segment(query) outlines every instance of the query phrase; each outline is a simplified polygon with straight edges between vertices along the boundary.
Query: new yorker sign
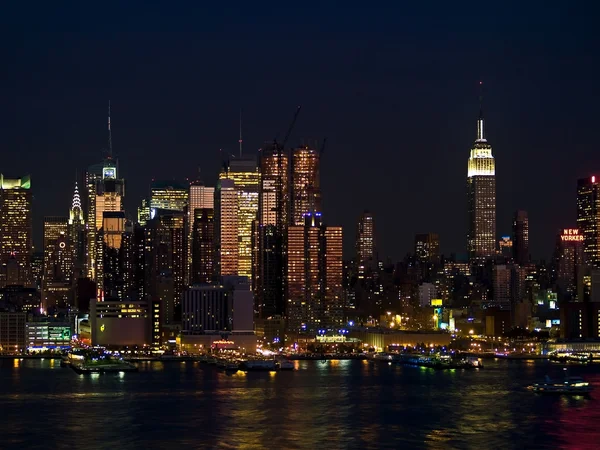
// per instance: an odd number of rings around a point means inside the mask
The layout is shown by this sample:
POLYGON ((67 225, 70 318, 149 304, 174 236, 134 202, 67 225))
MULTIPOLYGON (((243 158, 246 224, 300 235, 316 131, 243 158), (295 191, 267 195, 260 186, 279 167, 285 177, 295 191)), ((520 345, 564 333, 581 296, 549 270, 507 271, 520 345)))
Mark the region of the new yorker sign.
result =
POLYGON ((564 241, 583 241, 585 237, 581 234, 580 234, 578 229, 563 229, 561 236, 561 240, 564 241))

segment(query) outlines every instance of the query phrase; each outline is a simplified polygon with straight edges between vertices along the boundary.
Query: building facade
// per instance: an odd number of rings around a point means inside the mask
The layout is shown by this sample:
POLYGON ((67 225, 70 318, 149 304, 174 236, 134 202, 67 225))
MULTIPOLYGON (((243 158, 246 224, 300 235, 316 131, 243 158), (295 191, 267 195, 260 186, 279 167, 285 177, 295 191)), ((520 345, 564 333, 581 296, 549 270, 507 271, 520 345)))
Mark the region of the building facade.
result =
POLYGON ((496 240, 496 185, 495 162, 491 146, 484 135, 484 121, 483 114, 481 111, 477 124, 477 138, 471 150, 468 162, 467 187, 468 220, 467 247, 470 260, 480 262, 490 258, 495 254, 496 240))
POLYGON ((600 177, 592 176, 587 178, 579 179, 577 187, 577 227, 583 236, 583 249, 584 263, 596 267, 600 267, 600 177))

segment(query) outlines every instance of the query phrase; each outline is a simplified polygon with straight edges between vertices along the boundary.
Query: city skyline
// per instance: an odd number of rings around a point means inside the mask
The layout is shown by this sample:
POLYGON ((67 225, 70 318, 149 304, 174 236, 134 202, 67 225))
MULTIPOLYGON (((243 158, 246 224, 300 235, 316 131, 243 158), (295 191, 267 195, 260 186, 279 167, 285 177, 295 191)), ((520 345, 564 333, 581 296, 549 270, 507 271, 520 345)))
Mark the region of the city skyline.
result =
MULTIPOLYGON (((497 206, 497 235, 510 235, 514 210, 527 210, 530 218, 530 248, 534 259, 550 258, 557 229, 575 226, 574 180, 592 175, 597 164, 577 142, 593 142, 593 103, 585 99, 596 96, 598 87, 589 81, 597 63, 589 58, 598 42, 581 25, 588 17, 564 16, 549 7, 532 23, 534 8, 528 6, 517 16, 508 9, 490 13, 488 6, 467 14, 461 7, 433 12, 435 26, 431 37, 411 24, 425 23, 421 8, 367 11, 364 19, 351 8, 331 25, 334 10, 327 6, 316 20, 309 11, 288 11, 289 22, 306 21, 315 33, 296 42, 264 43, 265 31, 255 24, 266 23, 266 11, 257 10, 250 21, 240 12, 205 25, 212 47, 203 35, 145 33, 136 40, 121 34, 100 33, 96 39, 82 32, 77 45, 48 31, 34 32, 7 27, 3 50, 21 40, 27 51, 18 54, 8 49, 5 101, 16 106, 0 113, 7 129, 3 145, 10 156, 1 170, 8 175, 31 174, 33 181, 34 239, 40 252, 43 216, 65 215, 75 171, 101 159, 100 149, 105 147, 105 106, 108 99, 113 101, 114 150, 129 188, 125 203, 129 215, 146 195, 152 179, 193 178, 199 165, 207 185, 215 185, 222 155, 238 154, 239 108, 243 108, 244 154, 250 154, 277 135, 282 136, 297 104, 304 105, 290 144, 329 139, 321 164, 324 215, 332 222, 344 226, 344 255, 353 254, 355 222, 364 208, 378 217, 378 241, 383 257, 403 258, 417 233, 439 233, 442 254, 464 253, 466 222, 463 215, 464 155, 473 140, 472 124, 477 112, 476 83, 485 81, 486 115, 498 167, 497 206), (315 74, 301 68, 278 75, 253 63, 284 53, 291 67, 310 58, 312 66, 320 68, 315 74), (520 55, 502 53, 498 41, 520 42, 520 55), (491 25, 489 34, 467 30, 467 24, 480 19, 491 25), (131 54, 131 48, 155 49, 166 64, 146 60, 147 49, 131 54), (186 57, 190 54, 202 55, 204 71, 186 57), (217 24, 240 23, 238 30, 219 31, 217 24), (545 36, 543 43, 528 33, 532 25, 545 36), (439 229, 439 216, 455 218, 439 229), (400 208, 389 207, 388 197, 401 201, 400 208), (34 96, 27 94, 38 86, 48 86, 34 96), (413 186, 421 181, 419 196, 411 194, 413 186), (411 221, 402 220, 402 211, 411 211, 411 221), (413 50, 402 42, 416 42, 413 50), (353 37, 343 30, 357 29, 353 37), (561 17, 561 32, 554 28, 561 17), (52 60, 44 55, 52 47, 52 60), (235 75, 234 66, 244 75, 235 75)), ((150 8, 147 12, 150 26, 160 22, 159 30, 173 29, 174 16, 150 8)), ((134 13, 126 6, 119 13, 128 18, 134 13)), ((198 20, 198 10, 189 15, 198 20)))

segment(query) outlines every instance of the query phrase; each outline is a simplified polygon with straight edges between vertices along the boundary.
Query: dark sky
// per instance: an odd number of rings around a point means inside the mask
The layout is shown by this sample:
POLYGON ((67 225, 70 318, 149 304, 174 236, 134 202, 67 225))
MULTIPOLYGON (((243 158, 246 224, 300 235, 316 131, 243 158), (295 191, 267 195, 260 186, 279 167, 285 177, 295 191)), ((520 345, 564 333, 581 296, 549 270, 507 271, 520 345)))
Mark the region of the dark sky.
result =
POLYGON ((182 178, 194 175, 199 164, 207 182, 213 183, 219 170, 219 149, 236 152, 239 108, 243 107, 245 151, 253 152, 276 135, 283 136, 298 104, 303 108, 290 143, 329 137, 322 165, 324 215, 328 224, 345 226, 345 251, 351 256, 356 220, 363 208, 375 213, 380 253, 398 259, 411 249, 415 232, 439 232, 444 253, 464 253, 466 225, 465 184, 468 154, 476 132, 478 80, 484 80, 487 133, 496 157, 498 200, 498 235, 510 233, 512 211, 526 208, 530 217, 530 240, 534 257, 550 256, 557 228, 574 225, 576 179, 600 171, 597 131, 599 88, 597 15, 574 2, 471 3, 455 2, 394 2, 396 6, 374 7, 375 2, 321 2, 292 7, 283 2, 210 2, 228 7, 204 6, 204 2, 146 2, 99 3, 97 8, 84 2, 58 8, 40 2, 5 5, 0 18, 0 128, 0 172, 10 175, 32 173, 36 238, 41 235, 42 216, 67 214, 76 170, 99 161, 106 142, 106 108, 111 99, 114 149, 127 182, 126 206, 130 214, 147 191, 151 178, 182 178))

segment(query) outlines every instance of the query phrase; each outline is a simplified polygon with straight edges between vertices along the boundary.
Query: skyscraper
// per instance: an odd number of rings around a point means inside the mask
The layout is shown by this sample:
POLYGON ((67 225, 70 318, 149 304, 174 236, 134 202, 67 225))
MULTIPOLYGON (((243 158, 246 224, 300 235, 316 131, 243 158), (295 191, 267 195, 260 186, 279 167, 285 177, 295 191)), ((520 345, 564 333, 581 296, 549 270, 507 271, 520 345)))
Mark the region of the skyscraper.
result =
POLYGON ((231 160, 220 174, 220 180, 231 180, 234 184, 234 189, 237 195, 237 248, 238 252, 237 269, 237 273, 228 274, 222 273, 222 275, 234 275, 245 276, 250 280, 252 277, 252 223, 256 220, 259 207, 259 194, 261 174, 258 169, 255 157, 241 157, 231 160))
POLYGON ((32 282, 30 274, 30 261, 32 253, 32 241, 31 180, 29 175, 19 178, 10 178, 0 175, 0 287, 10 284, 28 285, 32 282))
POLYGON ((364 210, 359 219, 357 228, 356 245, 356 254, 358 271, 359 278, 363 277, 368 268, 373 268, 376 264, 374 225, 374 219, 372 213, 364 210))
POLYGON ((286 308, 285 282, 286 272, 286 235, 289 218, 289 158, 282 146, 276 143, 266 145, 262 152, 260 162, 261 179, 258 221, 253 224, 253 241, 254 265, 253 287, 259 318, 264 319, 276 316, 284 316, 286 308))
POLYGON ((427 233, 425 234, 418 234, 415 236, 414 251, 416 260, 421 263, 439 263, 440 259, 440 248, 439 235, 434 233, 427 233))
POLYGON ((557 236, 555 254, 556 279, 558 290, 558 294, 560 302, 568 302, 576 299, 578 287, 577 285, 583 262, 583 249, 584 235, 577 229, 573 229, 569 228, 560 230, 557 236))
POLYGON ((153 181, 151 185, 151 190, 150 209, 158 209, 178 211, 184 211, 184 210, 188 204, 189 192, 189 186, 185 183, 173 181, 157 181, 153 181))
POLYGON ((214 275, 214 212, 212 208, 195 208, 192 230, 192 266, 190 278, 192 284, 210 283, 213 279, 214 275))
MULTIPOLYGON (((189 275, 188 284, 200 281, 194 281, 193 255, 194 239, 193 234, 197 210, 207 209, 212 211, 210 220, 214 220, 214 204, 215 188, 206 186, 200 179, 190 182, 189 191, 189 202, 187 210, 187 239, 186 246, 188 270, 189 275)), ((211 277, 214 261, 214 247, 211 254, 211 277)), ((214 223, 212 224, 213 230, 211 237, 213 248, 214 246, 214 223)), ((196 269, 200 268, 197 265, 196 269)))
POLYGON ((229 179, 221 179, 218 184, 216 197, 217 203, 217 209, 216 213, 217 221, 216 245, 217 249, 218 276, 224 276, 237 275, 239 266, 238 219, 238 195, 235 189, 235 184, 233 180, 229 179))
POLYGON ((67 217, 44 217, 43 240, 44 261, 42 275, 42 302, 43 310, 46 311, 53 306, 64 307, 72 305, 73 283, 73 256, 69 234, 69 223, 67 217))
POLYGON ((341 227, 327 227, 323 225, 320 213, 312 214, 307 212, 304 225, 293 225, 288 228, 287 239, 287 307, 288 329, 293 332, 315 331, 321 328, 331 328, 341 325, 343 317, 343 309, 342 298, 343 292, 342 231, 341 227))
POLYGON ((577 189, 577 226, 583 236, 583 241, 584 263, 591 266, 598 268, 600 267, 600 187, 599 180, 595 175, 587 178, 579 179, 577 189))
POLYGON ((513 257, 516 264, 523 265, 528 264, 530 260, 529 247, 529 232, 527 211, 519 210, 515 212, 513 222, 513 257))
POLYGON ((481 261, 491 258, 495 254, 496 238, 496 191, 495 162, 492 152, 492 148, 485 137, 483 112, 481 108, 477 124, 477 137, 471 150, 468 162, 467 192, 468 210, 467 250, 471 261, 481 261))
POLYGON ((69 240, 72 253, 73 269, 78 272, 75 275, 79 276, 82 272, 85 273, 86 262, 85 253, 85 223, 81 200, 76 182, 75 184, 72 202, 69 212, 68 229, 69 240))
POLYGON ((320 176, 320 159, 318 151, 307 146, 303 146, 297 148, 292 151, 291 178, 292 182, 291 186, 292 198, 291 204, 292 210, 291 212, 292 224, 301 226, 304 222, 303 217, 304 213, 311 213, 322 212, 321 205, 320 176))

